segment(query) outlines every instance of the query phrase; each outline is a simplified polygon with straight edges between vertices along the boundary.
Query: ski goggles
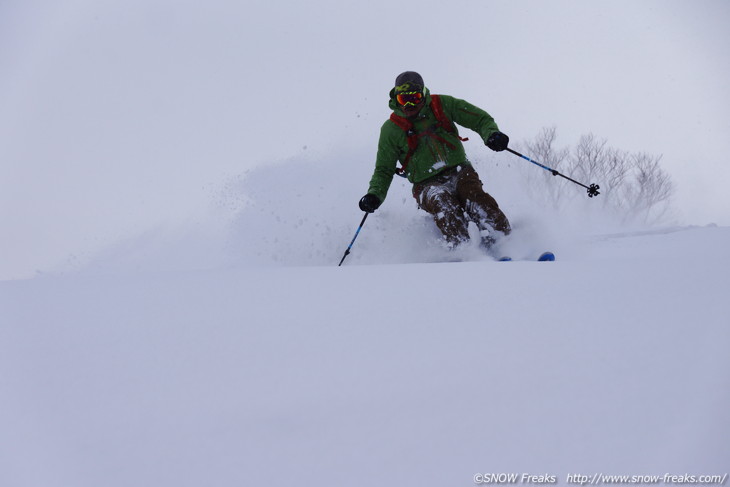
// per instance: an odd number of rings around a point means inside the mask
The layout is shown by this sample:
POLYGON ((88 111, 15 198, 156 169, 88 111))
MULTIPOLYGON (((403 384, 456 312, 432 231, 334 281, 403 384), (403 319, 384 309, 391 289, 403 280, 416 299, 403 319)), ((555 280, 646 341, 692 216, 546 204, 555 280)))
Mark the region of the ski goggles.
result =
POLYGON ((398 104, 404 107, 410 105, 415 106, 423 100, 423 93, 419 92, 406 92, 404 93, 400 93, 396 95, 396 100, 398 104))

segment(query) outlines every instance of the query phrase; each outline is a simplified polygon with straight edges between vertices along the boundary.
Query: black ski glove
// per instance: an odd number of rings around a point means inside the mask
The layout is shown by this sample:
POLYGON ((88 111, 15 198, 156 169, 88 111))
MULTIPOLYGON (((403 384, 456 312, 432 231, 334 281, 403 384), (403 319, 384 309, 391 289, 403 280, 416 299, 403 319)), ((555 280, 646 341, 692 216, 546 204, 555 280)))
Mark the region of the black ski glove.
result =
POLYGON ((509 141, 509 137, 505 134, 499 131, 495 131, 497 132, 492 133, 487 140, 486 145, 491 149, 498 152, 507 149, 509 141))
POLYGON ((371 194, 367 194, 361 198, 359 202, 359 206, 361 210, 369 213, 373 213, 380 206, 382 202, 376 195, 371 194))

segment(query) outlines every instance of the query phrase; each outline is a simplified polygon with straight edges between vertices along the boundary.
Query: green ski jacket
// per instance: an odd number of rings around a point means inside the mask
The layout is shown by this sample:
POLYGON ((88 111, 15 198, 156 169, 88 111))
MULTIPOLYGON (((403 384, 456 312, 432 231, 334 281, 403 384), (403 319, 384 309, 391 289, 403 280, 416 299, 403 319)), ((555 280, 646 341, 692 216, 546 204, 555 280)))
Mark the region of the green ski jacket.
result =
MULTIPOLYGON (((431 96, 426 88, 426 104, 416 117, 410 119, 417 134, 431 130, 436 137, 426 135, 420 138, 419 142, 408 163, 405 175, 411 183, 420 183, 447 169, 461 165, 470 165, 455 126, 453 133, 446 131, 439 123, 431 108, 431 96)), ((370 181, 368 192, 377 196, 380 200, 384 201, 395 174, 398 161, 403 163, 409 150, 406 132, 390 119, 383 124, 381 129, 374 173, 370 181)), ((488 138, 493 132, 498 131, 498 127, 493 118, 485 111, 463 100, 446 95, 439 95, 444 115, 452 122, 472 130, 479 134, 485 143, 488 138)), ((395 100, 394 89, 388 106, 399 116, 405 116, 395 100)))

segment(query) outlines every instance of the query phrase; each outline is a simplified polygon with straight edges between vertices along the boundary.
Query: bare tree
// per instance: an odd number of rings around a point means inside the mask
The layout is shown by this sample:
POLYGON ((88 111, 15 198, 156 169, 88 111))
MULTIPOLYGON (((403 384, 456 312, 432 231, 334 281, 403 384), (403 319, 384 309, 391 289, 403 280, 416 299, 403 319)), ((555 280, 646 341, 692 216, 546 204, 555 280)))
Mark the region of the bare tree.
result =
MULTIPOLYGON (((537 136, 533 142, 527 142, 524 144, 528 152, 533 155, 533 158, 548 166, 560 171, 570 152, 568 148, 556 148, 555 145, 557 137, 556 131, 556 127, 543 128, 541 133, 537 136)), ((550 172, 537 172, 528 167, 529 171, 525 171, 531 188, 537 189, 536 194, 540 194, 544 196, 546 200, 545 202, 557 209, 562 198, 562 193, 565 181, 560 178, 554 178, 550 172)))
MULTIPOLYGON (((666 215, 674 190, 674 186, 669 175, 660 166, 661 157, 643 153, 634 154, 610 147, 605 139, 599 139, 592 134, 582 135, 573 150, 555 148, 555 142, 557 138, 556 129, 552 127, 543 129, 533 141, 524 144, 531 157, 578 180, 589 182, 598 182, 601 187, 601 199, 605 208, 618 212, 624 222, 637 221, 647 224, 658 223, 666 215)), ((540 177, 533 170, 528 176, 528 181, 532 188, 532 195, 539 195, 544 202, 549 202, 555 209, 559 209, 569 201, 578 196, 579 192, 567 191, 565 180, 552 177, 549 171, 542 172, 540 177)))
POLYGON ((610 148, 607 150, 604 164, 602 167, 602 174, 597 177, 601 177, 604 199, 607 206, 613 205, 619 208, 625 207, 623 194, 623 190, 630 166, 630 156, 628 152, 610 148))
POLYGON ((655 156, 644 153, 632 154, 632 178, 627 189, 627 195, 636 216, 646 223, 653 223, 660 220, 666 213, 668 209, 668 204, 674 192, 675 188, 670 176, 660 167, 661 156, 655 156))

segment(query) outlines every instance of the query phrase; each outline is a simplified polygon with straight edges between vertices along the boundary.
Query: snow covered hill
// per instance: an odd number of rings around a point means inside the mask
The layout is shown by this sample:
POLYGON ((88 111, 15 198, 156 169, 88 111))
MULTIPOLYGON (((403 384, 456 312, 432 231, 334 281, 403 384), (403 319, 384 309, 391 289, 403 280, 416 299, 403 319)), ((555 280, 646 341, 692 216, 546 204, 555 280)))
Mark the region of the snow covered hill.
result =
MULTIPOLYGON (((399 265, 369 263, 379 242, 364 235, 343 267, 334 266, 347 242, 338 237, 329 265, 220 265, 201 270, 133 268, 43 276, 31 280, 0 282, 0 380, 3 386, 0 407, 0 485, 5 487, 254 486, 469 486, 477 473, 554 474, 557 484, 568 484, 568 474, 725 474, 730 467, 730 331, 727 299, 730 294, 730 227, 684 227, 588 237, 554 248, 560 259, 555 263, 474 261, 458 263, 415 262, 399 265)), ((378 235, 373 218, 370 237, 378 235)))

